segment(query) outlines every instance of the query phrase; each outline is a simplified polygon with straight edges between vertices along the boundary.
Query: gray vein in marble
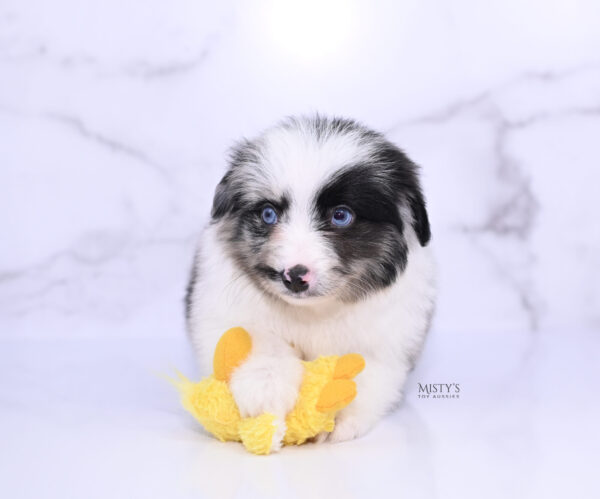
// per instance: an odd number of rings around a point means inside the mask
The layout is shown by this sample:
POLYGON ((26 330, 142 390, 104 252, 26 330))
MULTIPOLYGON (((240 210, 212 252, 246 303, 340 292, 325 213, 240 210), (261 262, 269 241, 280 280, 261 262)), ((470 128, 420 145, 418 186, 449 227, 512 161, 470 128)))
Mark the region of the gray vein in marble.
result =
POLYGON ((42 115, 51 120, 64 125, 75 131, 84 138, 94 142, 102 147, 107 148, 112 152, 125 155, 151 167, 165 178, 169 178, 167 174, 166 168, 155 161, 142 151, 134 147, 90 129, 82 120, 76 117, 58 113, 49 112, 42 115))
POLYGON ((557 70, 533 71, 525 72, 522 76, 517 79, 517 81, 532 79, 550 83, 563 80, 572 76, 577 75, 583 72, 600 70, 600 61, 590 61, 585 63, 580 64, 570 67, 557 70))
MULTIPOLYGON (((392 132, 398 128, 422 124, 435 123, 442 123, 451 120, 457 116, 488 102, 493 100, 493 96, 505 90, 532 80, 540 81, 545 84, 553 84, 584 73, 600 71, 600 61, 592 61, 565 69, 558 70, 526 72, 509 81, 485 90, 470 97, 462 98, 451 104, 442 108, 426 114, 412 118, 402 120, 394 124, 387 129, 386 133, 392 132)), ((592 107, 591 110, 596 110, 596 107, 592 107)), ((580 110, 585 113, 585 109, 580 110)))
POLYGON ((128 64, 124 71, 128 75, 150 79, 169 77, 193 71, 203 64, 210 52, 210 48, 206 48, 197 55, 188 59, 183 59, 162 63, 151 63, 147 61, 138 61, 128 64))
POLYGON ((61 260, 70 260, 81 264, 90 265, 98 265, 110 261, 119 255, 120 251, 113 254, 98 258, 93 259, 87 258, 75 249, 65 249, 65 250, 53 253, 42 261, 20 269, 0 273, 0 283, 19 279, 27 276, 33 273, 42 273, 51 268, 61 260))
POLYGON ((524 82, 533 79, 552 84, 585 72, 600 70, 600 62, 591 62, 562 70, 554 71, 529 72, 516 78, 515 80, 497 87, 494 91, 490 90, 477 94, 470 98, 463 99, 432 113, 396 124, 389 131, 404 126, 416 126, 426 124, 441 124, 476 109, 484 112, 484 116, 492 125, 494 132, 494 151, 497 175, 500 181, 513 186, 512 192, 505 200, 493 207, 486 221, 478 227, 460 227, 463 232, 490 232, 499 235, 512 235, 525 240, 533 228, 539 205, 531 187, 530 180, 518 163, 508 152, 508 142, 512 133, 545 120, 569 116, 600 116, 600 105, 574 108, 558 112, 538 113, 523 120, 511 121, 504 117, 494 101, 494 93, 524 82))
POLYGON ((424 124, 436 124, 446 122, 452 119, 468 110, 473 108, 485 102, 489 97, 489 92, 483 92, 481 93, 469 98, 459 100, 441 109, 419 117, 398 123, 389 128, 386 132, 387 133, 391 132, 400 127, 424 124))
POLYGON ((527 238, 534 226, 535 218, 539 210, 539 204, 533 192, 530 180, 518 163, 508 152, 508 144, 511 134, 544 121, 559 118, 573 116, 587 116, 600 117, 600 107, 589 106, 591 107, 575 108, 553 113, 540 113, 519 121, 508 121, 498 112, 493 120, 495 124, 495 154, 497 165, 498 177, 514 185, 514 190, 508 199, 494 207, 487 221, 474 231, 491 232, 500 235, 513 235, 521 239, 527 238))
MULTIPOLYGON (((521 307, 527 319, 530 331, 538 331, 542 314, 540 306, 540 299, 537 292, 530 283, 522 279, 518 279, 511 273, 511 269, 506 267, 505 263, 493 252, 481 245, 475 235, 471 235, 471 240, 476 248, 492 263, 493 267, 498 274, 511 288, 515 292, 521 307)), ((530 263, 533 259, 531 252, 527 252, 527 258, 530 263)))
POLYGON ((472 227, 471 230, 478 232, 490 232, 500 235, 513 235, 520 239, 527 239, 535 223, 535 217, 538 212, 539 206, 531 187, 530 180, 517 160, 508 153, 508 144, 511 132, 516 128, 506 120, 496 109, 490 118, 494 128, 494 154, 496 165, 496 170, 499 181, 511 187, 511 192, 506 199, 493 207, 486 221, 479 227, 472 227))
MULTIPOLYGON (((153 246, 182 246, 189 250, 191 262, 192 242, 196 240, 197 233, 193 234, 181 237, 164 237, 150 238, 125 244, 116 251, 98 258, 90 258, 78 251, 77 247, 58 252, 41 262, 18 270, 0 273, 0 290, 4 291, 0 297, 0 311, 4 317, 18 318, 30 314, 33 306, 36 310, 45 309, 59 311, 64 315, 74 315, 96 309, 97 304, 93 303, 91 310, 88 306, 74 305, 73 299, 53 301, 51 306, 47 304, 48 297, 57 293, 79 293, 82 285, 89 289, 96 287, 93 281, 99 278, 110 278, 116 274, 111 265, 123 258, 131 259, 145 248, 153 246), (73 268, 72 263, 85 266, 92 271, 92 275, 80 271, 65 273, 60 265, 66 264, 73 268), (24 292, 16 292, 19 286, 25 286, 24 292)), ((139 282, 139 277, 132 266, 129 270, 135 274, 135 280, 139 282)), ((122 278, 120 270, 116 275, 122 278)))
MULTIPOLYGON (((69 279, 61 277, 55 279, 51 279, 47 281, 38 289, 34 291, 29 291, 25 293, 19 294, 18 301, 28 300, 26 301, 29 302, 35 299, 42 298, 50 292, 55 289, 61 287, 67 287, 70 283, 69 279)), ((1 299, 0 303, 2 303, 1 299)))
POLYGON ((191 57, 183 57, 157 62, 144 59, 136 59, 117 66, 107 64, 101 59, 93 55, 75 52, 64 54, 55 53, 46 43, 40 43, 31 48, 15 53, 3 53, 0 49, 0 63, 18 64, 33 61, 45 60, 63 69, 78 69, 84 67, 94 67, 102 74, 122 74, 129 77, 141 78, 145 80, 173 77, 192 72, 202 66, 220 39, 221 33, 232 20, 225 18, 220 27, 206 37, 201 47, 191 57))
MULTIPOLYGON (((497 179, 504 185, 510 188, 503 200, 492 206, 487 217, 480 226, 463 227, 463 231, 478 234, 490 233, 497 236, 512 236, 525 243, 529 237, 535 225, 536 217, 539 211, 539 203, 532 189, 530 180, 521 164, 509 153, 509 143, 511 134, 522 127, 509 123, 496 107, 490 107, 486 117, 492 124, 494 147, 494 156, 497 179)), ((530 330, 538 330, 541 312, 537 305, 539 301, 538 294, 534 287, 513 276, 510 269, 491 251, 484 251, 485 255, 516 293, 520 304, 527 318, 530 330)), ((531 261, 533 257, 531 250, 525 244, 524 249, 527 259, 531 261)))
POLYGON ((40 44, 28 49, 22 50, 16 54, 0 54, 0 63, 14 65, 32 62, 36 63, 43 61, 53 64, 63 69, 78 69, 84 67, 95 67, 100 68, 104 66, 97 57, 88 54, 75 52, 64 55, 56 55, 50 51, 46 44, 40 44))
POLYGON ((61 69, 70 70, 85 68, 95 68, 100 76, 120 74, 125 76, 147 80, 177 76, 194 71, 202 65, 210 54, 211 47, 207 47, 201 50, 195 55, 191 57, 159 62, 140 59, 127 62, 118 66, 109 65, 97 57, 87 54, 74 53, 63 55, 53 55, 44 44, 16 55, 8 54, 0 55, 0 63, 9 64, 18 64, 43 60, 55 65, 61 69))
POLYGON ((495 104, 491 94, 485 92, 468 99, 459 101, 441 110, 394 127, 392 129, 402 126, 414 126, 444 123, 464 114, 475 110, 479 111, 484 121, 492 126, 495 169, 499 181, 505 185, 510 186, 512 192, 504 200, 493 207, 486 220, 480 226, 460 227, 463 232, 490 232, 500 235, 511 235, 523 240, 527 237, 533 227, 538 204, 532 191, 529 180, 518 163, 508 152, 508 141, 512 132, 525 126, 523 123, 512 123, 505 118, 495 104))
MULTIPOLYGON (((492 90, 481 92, 469 98, 463 99, 432 113, 396 124, 391 130, 401 127, 425 125, 439 125, 450 121, 460 116, 475 112, 490 126, 493 138, 493 158, 498 181, 509 189, 501 200, 493 205, 483 223, 477 226, 460 226, 459 230, 473 238, 479 235, 489 234, 500 237, 512 237, 521 242, 527 260, 531 261, 533 256, 527 245, 527 241, 535 224, 536 217, 539 211, 539 203, 534 193, 526 171, 516 158, 510 154, 510 141, 514 133, 545 120, 569 116, 600 116, 600 106, 596 105, 574 108, 559 112, 539 113, 522 120, 511 121, 504 116, 494 99, 495 94, 507 88, 533 80, 548 84, 559 82, 585 71, 596 71, 600 68, 599 64, 588 64, 562 71, 537 73, 528 73, 519 77, 514 81, 492 90)), ((491 250, 487 250, 480 245, 476 245, 518 296, 520 305, 526 316, 530 330, 538 330, 541 318, 538 294, 532 285, 520 276, 515 276, 509 267, 491 250)))
POLYGON ((152 168, 154 170, 170 184, 171 178, 166 167, 156 161, 143 151, 135 147, 91 129, 79 118, 61 113, 53 112, 46 112, 34 115, 30 113, 2 104, 0 108, 1 113, 30 118, 34 116, 54 122, 66 127, 72 130, 85 139, 91 141, 113 153, 124 155, 152 168))
POLYGON ((96 256, 92 257, 83 251, 78 251, 77 247, 63 250, 54 253, 40 262, 18 269, 4 272, 0 272, 0 284, 6 282, 20 279, 28 276, 34 273, 41 273, 52 268, 58 263, 63 260, 69 260, 79 264, 90 266, 99 266, 114 260, 121 256, 124 250, 131 247, 138 248, 156 245, 189 245, 194 241, 197 236, 197 232, 179 237, 158 237, 148 238, 137 241, 133 244, 125 242, 117 247, 111 252, 107 252, 101 256, 96 256))

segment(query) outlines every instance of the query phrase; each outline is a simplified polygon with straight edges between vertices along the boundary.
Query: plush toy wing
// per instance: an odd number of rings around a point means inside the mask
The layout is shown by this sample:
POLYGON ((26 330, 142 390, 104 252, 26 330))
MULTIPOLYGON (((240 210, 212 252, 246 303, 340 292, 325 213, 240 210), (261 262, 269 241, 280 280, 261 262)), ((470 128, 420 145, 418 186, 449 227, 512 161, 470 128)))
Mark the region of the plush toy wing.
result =
POLYGON ((332 376, 332 381, 328 382, 323 388, 316 404, 316 409, 321 412, 338 411, 352 402, 356 396, 356 384, 352 379, 364 369, 365 365, 364 359, 361 355, 355 354, 347 354, 337 359, 332 376))
POLYGON ((322 357, 310 362, 304 362, 305 372, 296 405, 286 418, 287 429, 284 439, 285 445, 299 445, 323 432, 331 432, 335 424, 335 417, 338 412, 352 402, 357 393, 355 382, 351 379, 364 369, 365 363, 363 357, 356 354, 349 354, 341 357, 334 356, 322 357))

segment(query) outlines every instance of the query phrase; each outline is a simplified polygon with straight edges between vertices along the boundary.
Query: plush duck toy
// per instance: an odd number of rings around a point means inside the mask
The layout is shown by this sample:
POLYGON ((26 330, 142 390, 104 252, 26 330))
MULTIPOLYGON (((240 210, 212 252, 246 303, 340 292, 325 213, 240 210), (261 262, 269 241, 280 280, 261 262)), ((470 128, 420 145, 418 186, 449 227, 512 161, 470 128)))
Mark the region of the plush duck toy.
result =
MULTIPOLYGON (((216 347, 213 362, 214 373, 197 383, 192 382, 180 374, 175 383, 181 394, 183 406, 199 421, 206 430, 222 441, 241 441, 248 451, 257 454, 269 454, 274 433, 276 428, 274 424, 275 416, 267 413, 254 417, 242 418, 229 388, 228 383, 234 370, 246 359, 252 348, 251 336, 243 328, 237 327, 224 332, 216 347)), ((348 354, 340 357, 336 356, 321 357, 311 362, 303 362, 305 371, 296 404, 286 418, 286 432, 283 440, 285 445, 298 445, 324 431, 332 432, 337 412, 352 402, 356 395, 356 384, 352 380, 365 366, 363 357, 357 354, 348 354)))

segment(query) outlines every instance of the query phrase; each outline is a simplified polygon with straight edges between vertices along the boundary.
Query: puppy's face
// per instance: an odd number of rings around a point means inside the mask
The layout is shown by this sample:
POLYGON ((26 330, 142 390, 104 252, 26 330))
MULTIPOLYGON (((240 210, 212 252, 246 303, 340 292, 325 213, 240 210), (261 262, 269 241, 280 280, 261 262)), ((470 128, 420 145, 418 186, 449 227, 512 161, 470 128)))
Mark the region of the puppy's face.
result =
POLYGON ((428 219, 415 168, 402 152, 379 135, 351 121, 316 118, 287 121, 252 142, 244 142, 234 150, 229 170, 220 183, 215 194, 212 216, 227 252, 261 290, 294 304, 307 304, 319 299, 332 298, 347 302, 356 301, 367 294, 392 284, 405 267, 408 254, 407 231, 412 231, 421 246, 427 244, 430 236, 428 219))

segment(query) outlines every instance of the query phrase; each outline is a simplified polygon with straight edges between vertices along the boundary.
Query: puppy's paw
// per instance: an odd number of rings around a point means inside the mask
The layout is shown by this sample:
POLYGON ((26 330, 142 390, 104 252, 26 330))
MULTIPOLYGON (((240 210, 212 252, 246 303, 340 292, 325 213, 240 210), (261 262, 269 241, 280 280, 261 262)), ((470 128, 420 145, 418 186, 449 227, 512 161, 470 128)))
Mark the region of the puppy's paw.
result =
POLYGON ((335 443, 351 440, 361 436, 369 430, 370 426, 365 424, 362 424, 359 419, 351 415, 344 415, 340 414, 336 419, 334 430, 326 436, 328 442, 335 443))
POLYGON ((295 359, 285 359, 278 361, 278 359, 267 358, 265 359, 256 359, 241 366, 233 373, 229 385, 242 417, 255 417, 263 413, 269 413, 284 417, 295 405, 303 373, 302 365, 295 359))
POLYGON ((299 360, 295 358, 255 357, 246 362, 234 371, 229 382, 229 386, 242 418, 254 418, 266 413, 276 416, 275 423, 276 427, 270 451, 277 451, 281 447, 283 438, 286 432, 285 417, 295 404, 303 374, 303 369, 299 360))
POLYGON ((281 448, 283 444, 283 439, 287 429, 285 421, 283 418, 277 417, 273 423, 276 427, 275 433, 274 433, 270 450, 270 452, 278 452, 281 448))
POLYGON ((329 432, 323 431, 312 438, 308 440, 313 443, 320 444, 326 441, 330 434, 329 432))

